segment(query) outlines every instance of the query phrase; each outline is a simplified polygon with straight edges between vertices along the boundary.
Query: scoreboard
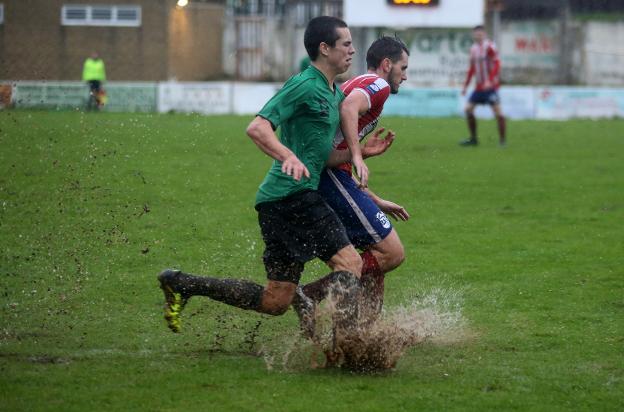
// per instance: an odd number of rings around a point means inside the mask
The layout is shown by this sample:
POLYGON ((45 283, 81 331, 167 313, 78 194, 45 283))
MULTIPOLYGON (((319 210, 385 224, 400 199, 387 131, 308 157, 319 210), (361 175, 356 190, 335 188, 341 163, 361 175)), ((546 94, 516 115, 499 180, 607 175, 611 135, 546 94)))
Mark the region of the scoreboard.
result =
POLYGON ((471 28, 477 25, 483 24, 485 9, 485 0, 354 0, 343 0, 344 19, 350 27, 405 28, 471 28))
POLYGON ((440 0, 387 0, 387 4, 395 6, 411 6, 430 7, 439 5, 440 0))

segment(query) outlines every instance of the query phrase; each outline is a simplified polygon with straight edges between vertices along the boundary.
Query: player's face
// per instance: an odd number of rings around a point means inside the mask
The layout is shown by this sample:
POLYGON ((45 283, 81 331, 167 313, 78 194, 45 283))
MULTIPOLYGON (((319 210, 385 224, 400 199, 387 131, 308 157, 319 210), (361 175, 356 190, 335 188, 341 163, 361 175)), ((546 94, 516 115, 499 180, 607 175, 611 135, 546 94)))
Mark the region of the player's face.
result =
POLYGON ((403 50, 401 58, 397 62, 393 63, 390 72, 388 76, 388 81, 392 94, 398 93, 400 85, 403 81, 407 80, 408 57, 407 53, 403 50))
POLYGON ((478 43, 482 43, 486 36, 485 30, 477 29, 477 30, 473 30, 472 37, 473 35, 473 40, 478 43))
POLYGON ((337 28, 336 31, 339 36, 338 40, 336 42, 334 47, 328 47, 328 60, 332 66, 336 69, 336 73, 338 74, 346 72, 349 68, 352 61, 352 57, 355 52, 355 50, 352 44, 352 40, 350 32, 348 28, 337 28))

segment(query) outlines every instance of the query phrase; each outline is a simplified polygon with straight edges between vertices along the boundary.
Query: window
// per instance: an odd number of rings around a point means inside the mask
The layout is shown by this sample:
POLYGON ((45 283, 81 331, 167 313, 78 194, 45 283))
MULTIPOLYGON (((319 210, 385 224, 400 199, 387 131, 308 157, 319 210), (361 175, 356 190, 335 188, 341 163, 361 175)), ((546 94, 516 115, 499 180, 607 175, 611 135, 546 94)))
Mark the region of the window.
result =
POLYGON ((0 3, 0 24, 3 24, 4 22, 4 7, 3 3, 0 3))
POLYGON ((62 25, 75 26, 118 26, 137 27, 141 25, 141 7, 129 5, 101 5, 93 6, 72 4, 63 6, 61 12, 61 19, 62 25))
POLYGON ((104 22, 108 22, 112 20, 113 16, 111 7, 99 7, 95 6, 91 8, 91 17, 92 21, 104 22))
POLYGON ((297 26, 301 27, 305 27, 312 18, 323 15, 342 17, 342 1, 332 0, 317 1, 309 0, 297 0, 290 4, 291 10, 290 8, 291 17, 297 26))
POLYGON ((226 5, 228 13, 240 16, 245 15, 271 17, 283 17, 285 13, 286 1, 288 0, 228 0, 226 5))
POLYGON ((116 7, 116 16, 118 21, 122 22, 129 22, 140 21, 140 12, 138 7, 116 7))

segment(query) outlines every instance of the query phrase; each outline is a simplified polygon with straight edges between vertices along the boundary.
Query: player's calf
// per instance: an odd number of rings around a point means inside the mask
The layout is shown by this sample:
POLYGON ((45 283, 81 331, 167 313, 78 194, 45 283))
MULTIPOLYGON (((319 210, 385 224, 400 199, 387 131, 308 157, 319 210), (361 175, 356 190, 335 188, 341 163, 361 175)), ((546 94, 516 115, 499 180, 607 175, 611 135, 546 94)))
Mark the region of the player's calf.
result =
POLYGON ((350 273, 359 278, 362 270, 362 260, 359 254, 352 244, 341 249, 334 255, 330 259, 327 263, 330 268, 335 272, 340 271, 345 271, 350 273))
POLYGON ((266 288, 253 282, 243 280, 214 278, 206 276, 198 276, 184 273, 178 270, 167 269, 161 273, 158 278, 165 297, 165 318, 170 329, 175 332, 179 332, 181 327, 180 315, 188 299, 193 296, 205 296, 217 301, 246 310, 253 310, 272 315, 281 315, 287 311, 293 297, 296 285, 295 283, 270 281, 266 288))

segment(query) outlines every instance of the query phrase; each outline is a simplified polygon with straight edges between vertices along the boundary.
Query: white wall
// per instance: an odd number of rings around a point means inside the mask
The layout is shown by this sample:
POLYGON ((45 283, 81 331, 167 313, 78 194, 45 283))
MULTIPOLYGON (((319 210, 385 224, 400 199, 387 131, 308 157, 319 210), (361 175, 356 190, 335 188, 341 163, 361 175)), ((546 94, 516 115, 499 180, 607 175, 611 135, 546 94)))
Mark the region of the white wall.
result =
MULTIPOLYGON (((283 83, 201 82, 180 83, 176 82, 146 83, 108 82, 105 86, 109 92, 109 100, 104 109, 108 111, 145 111, 198 113, 210 115, 228 114, 255 115, 279 89, 283 83)), ((503 112, 511 119, 539 119, 562 120, 573 118, 599 118, 624 117, 624 88, 541 87, 503 87, 500 91, 503 112)), ((391 95, 384 108, 384 116, 396 115, 420 117, 439 117, 462 116, 466 98, 461 96, 459 88, 417 88, 404 85, 398 94, 391 95)), ((12 104, 19 108, 79 109, 85 107, 88 88, 82 82, 24 82, 0 81, 0 85, 9 85, 12 89, 12 104)), ((478 107, 477 116, 485 118, 492 117, 489 107, 478 107)))
POLYGON ((585 26, 585 43, 582 51, 583 61, 582 82, 588 84, 606 86, 619 86, 624 85, 624 22, 611 23, 589 22, 585 26))
MULTIPOLYGON (((363 1, 345 2, 345 13, 348 4, 372 19, 369 26, 359 27, 346 16, 347 22, 351 27, 356 53, 350 75, 364 72, 366 68, 364 63, 366 51, 370 44, 382 34, 393 35, 397 33, 407 44, 411 52, 408 74, 408 85, 423 87, 460 87, 464 79, 468 64, 468 49, 471 43, 471 27, 456 28, 440 26, 431 28, 425 26, 408 28, 402 27, 400 21, 385 21, 379 7, 372 14, 367 7, 362 7, 363 1)), ((560 80, 560 26, 557 20, 504 22, 500 26, 498 46, 501 54, 503 83, 524 84, 554 84, 560 80)), ((575 22, 573 58, 571 71, 580 84, 598 86, 624 86, 624 22, 575 22)), ((267 80, 277 81, 287 78, 298 70, 298 63, 306 54, 303 44, 303 28, 296 28, 287 22, 283 24, 267 21, 263 45, 264 51, 263 59, 267 80)), ((237 67, 233 18, 230 17, 225 27, 223 52, 224 72, 233 77, 237 67)), ((440 5, 452 4, 452 0, 441 0, 440 5)), ((458 7, 459 11, 474 10, 469 7, 458 7)), ((408 15, 404 8, 402 14, 408 15)))
POLYGON ((556 82, 559 76, 560 28, 558 21, 529 21, 507 22, 502 23, 500 33, 499 48, 502 65, 502 70, 501 74, 504 81, 519 83, 537 83, 548 84, 556 82))

